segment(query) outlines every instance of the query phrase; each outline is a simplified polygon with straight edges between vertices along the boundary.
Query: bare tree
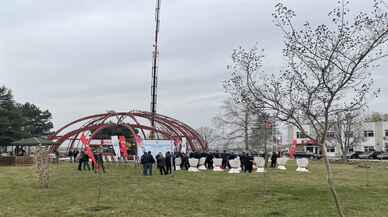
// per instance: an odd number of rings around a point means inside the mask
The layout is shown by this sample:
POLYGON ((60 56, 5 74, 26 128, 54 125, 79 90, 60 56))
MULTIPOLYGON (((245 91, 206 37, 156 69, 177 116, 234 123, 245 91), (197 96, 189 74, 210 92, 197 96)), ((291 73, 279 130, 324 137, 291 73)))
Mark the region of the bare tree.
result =
MULTIPOLYGON (((245 145, 245 150, 249 150, 249 143, 252 146, 258 145, 258 136, 252 136, 252 134, 259 134, 259 127, 262 117, 266 116, 263 111, 263 110, 258 107, 250 105, 249 101, 240 100, 238 97, 234 97, 234 102, 231 100, 226 101, 224 105, 224 111, 226 111, 226 120, 221 118, 219 122, 227 124, 231 124, 236 126, 234 132, 231 132, 228 137, 232 139, 242 137, 245 145)), ((227 71, 232 74, 239 75, 247 83, 252 73, 258 71, 262 65, 262 59, 263 55, 259 52, 256 45, 252 48, 247 50, 242 47, 233 50, 232 57, 232 64, 227 66, 227 71)))
POLYGON ((256 140, 252 141, 258 137, 252 137, 254 128, 257 127, 258 120, 255 113, 250 110, 247 106, 241 103, 236 103, 231 99, 226 99, 224 103, 221 108, 222 111, 221 114, 213 118, 213 122, 214 126, 217 130, 220 137, 221 142, 226 146, 230 146, 232 144, 244 144, 244 149, 249 150, 253 148, 256 144, 256 140))
POLYGON ((197 129, 197 131, 207 143, 209 147, 213 147, 217 142, 219 139, 219 137, 215 129, 214 129, 210 127, 201 127, 197 129))
POLYGON ((360 112, 352 112, 344 114, 341 113, 337 114, 337 118, 335 123, 333 127, 334 131, 334 140, 339 144, 341 148, 342 156, 343 160, 347 160, 346 154, 349 153, 349 150, 360 144, 364 140, 363 127, 364 118, 360 112))
POLYGON ((234 73, 229 81, 225 85, 227 89, 233 96, 258 108, 264 109, 279 120, 286 122, 296 127, 310 138, 316 141, 321 147, 326 169, 329 188, 334 200, 339 216, 345 216, 335 188, 332 170, 326 153, 327 131, 333 127, 337 114, 346 113, 356 111, 365 106, 367 95, 371 92, 372 80, 370 71, 376 61, 386 56, 386 44, 388 37, 388 23, 387 14, 383 9, 382 1, 375 1, 371 12, 362 12, 351 20, 349 16, 348 1, 340 1, 338 7, 328 14, 332 22, 328 25, 323 24, 314 28, 307 22, 299 29, 293 23, 293 19, 296 15, 294 11, 289 9, 284 4, 278 3, 273 14, 275 24, 280 28, 283 33, 285 46, 284 54, 288 59, 287 69, 278 75, 267 75, 263 74, 259 77, 255 77, 256 71, 247 70, 245 75, 234 73), (313 128, 313 132, 306 132, 302 125, 309 124, 313 128))

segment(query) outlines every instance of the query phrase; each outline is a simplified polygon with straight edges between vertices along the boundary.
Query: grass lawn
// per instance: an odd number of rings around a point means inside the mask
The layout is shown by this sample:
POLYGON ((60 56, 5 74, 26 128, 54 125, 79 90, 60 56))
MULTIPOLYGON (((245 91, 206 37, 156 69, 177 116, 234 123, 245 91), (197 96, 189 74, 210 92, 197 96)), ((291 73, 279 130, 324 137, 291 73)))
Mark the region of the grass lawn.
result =
MULTIPOLYGON (((311 172, 307 174, 302 174, 295 172, 295 161, 289 161, 288 170, 284 171, 272 170, 265 174, 232 174, 209 172, 204 172, 193 174, 179 171, 175 177, 161 176, 156 173, 151 177, 143 177, 139 168, 129 166, 107 165, 107 173, 99 177, 91 172, 80 172, 76 170, 76 165, 65 163, 58 165, 50 165, 50 188, 45 190, 38 188, 37 181, 32 167, 0 167, 0 216, 18 217, 25 216, 31 217, 40 216, 52 217, 57 216, 118 216, 151 217, 162 216, 181 217, 185 216, 196 217, 259 217, 263 216, 282 217, 298 217, 317 216, 324 217, 337 216, 332 200, 327 187, 324 166, 321 161, 314 161, 310 164, 311 172), (98 202, 99 188, 102 193, 98 202)), ((344 206, 346 215, 350 217, 364 217, 368 216, 381 217, 388 216, 388 164, 371 162, 369 170, 357 164, 333 164, 337 186, 337 190, 344 206)))

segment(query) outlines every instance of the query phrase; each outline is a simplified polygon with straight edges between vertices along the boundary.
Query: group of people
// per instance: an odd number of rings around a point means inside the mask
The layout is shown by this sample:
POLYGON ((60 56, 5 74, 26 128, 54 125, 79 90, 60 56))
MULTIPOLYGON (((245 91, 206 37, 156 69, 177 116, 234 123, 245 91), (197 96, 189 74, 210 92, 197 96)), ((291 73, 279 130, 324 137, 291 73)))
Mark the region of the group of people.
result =
POLYGON ((174 171, 175 169, 175 159, 173 159, 173 157, 170 152, 166 152, 166 153, 164 156, 160 151, 156 156, 157 169, 159 167, 160 175, 164 175, 171 174, 172 172, 172 166, 174 166, 174 171))
POLYGON ((152 169, 153 165, 155 162, 155 160, 151 152, 152 151, 147 151, 149 152, 144 152, 144 153, 141 157, 140 162, 143 166, 143 175, 146 176, 152 176, 152 169))
MULTIPOLYGON (((254 158, 252 153, 247 153, 243 152, 242 154, 238 155, 237 154, 224 152, 225 153, 202 153, 194 152, 189 154, 181 153, 172 154, 168 151, 164 156, 161 152, 156 155, 156 162, 155 160, 150 152, 143 154, 141 162, 144 168, 144 171, 149 171, 150 169, 149 162, 156 163, 156 165, 159 170, 161 175, 171 174, 172 167, 176 170, 175 159, 176 157, 180 157, 181 161, 179 166, 181 170, 188 170, 190 166, 189 162, 189 158, 194 158, 199 159, 205 157, 205 167, 209 170, 214 170, 214 158, 222 158, 222 162, 221 169, 231 169, 229 161, 237 158, 238 157, 240 158, 242 171, 251 173, 253 169, 254 158), (151 160, 145 160, 149 158, 151 160)), ((276 160, 272 159, 272 163, 276 165, 276 160)), ((272 155, 273 157, 276 155, 272 155)), ((146 174, 146 172, 143 173, 146 174)))
POLYGON ((154 164, 156 163, 156 165, 160 172, 160 175, 165 175, 170 174, 172 173, 172 169, 173 167, 175 171, 176 170, 175 165, 175 157, 171 152, 167 152, 164 154, 160 152, 157 154, 155 158, 153 156, 150 150, 149 152, 144 152, 144 153, 141 157, 140 162, 143 166, 143 175, 146 176, 152 176, 152 169, 154 164))
POLYGON ((103 157, 102 152, 94 152, 93 154, 97 164, 96 166, 92 160, 91 166, 90 168, 89 161, 89 157, 83 150, 79 151, 78 150, 74 150, 73 154, 74 162, 78 162, 78 169, 79 171, 86 170, 90 171, 92 170, 96 172, 100 169, 105 173, 105 169, 103 157))
MULTIPOLYGON (((182 153, 176 153, 167 152, 164 154, 160 152, 154 157, 150 151, 144 153, 141 157, 140 162, 143 167, 143 176, 152 176, 152 170, 153 166, 156 162, 156 167, 159 169, 160 175, 167 175, 172 173, 172 170, 176 170, 175 160, 177 156, 182 160, 179 166, 181 170, 188 170, 190 166, 189 162, 189 158, 195 158, 199 159, 205 157, 205 167, 209 170, 213 170, 214 168, 213 162, 214 158, 222 158, 221 169, 231 169, 229 161, 238 158, 240 159, 241 170, 247 173, 251 173, 253 169, 254 161, 254 157, 252 153, 247 153, 243 152, 239 155, 232 153, 200 153, 196 152, 188 154, 182 153)), ((102 152, 94 152, 94 156, 97 164, 95 166, 93 161, 90 168, 89 161, 89 156, 82 150, 74 150, 71 154, 73 157, 74 162, 78 162, 78 170, 88 170, 88 171, 92 170, 97 172, 98 169, 102 169, 103 172, 105 172, 104 162, 102 152)), ((277 166, 277 159, 280 155, 274 151, 271 156, 271 167, 274 168, 277 166)))

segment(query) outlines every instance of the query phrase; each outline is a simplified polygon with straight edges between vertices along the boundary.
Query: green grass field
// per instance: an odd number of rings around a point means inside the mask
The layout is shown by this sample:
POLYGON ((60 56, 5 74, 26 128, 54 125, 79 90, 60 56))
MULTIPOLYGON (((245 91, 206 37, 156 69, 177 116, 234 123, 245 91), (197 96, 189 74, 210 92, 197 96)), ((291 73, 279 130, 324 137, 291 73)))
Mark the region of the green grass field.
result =
MULTIPOLYGON (((178 172, 175 177, 161 176, 156 173, 151 177, 142 177, 140 169, 129 166, 107 165, 108 172, 100 177, 91 172, 80 172, 75 169, 76 165, 66 164, 50 165, 50 189, 39 189, 33 168, 29 167, 0 167, 0 216, 19 217, 52 216, 118 216, 151 217, 162 216, 181 217, 185 216, 196 217, 249 217, 259 217, 263 216, 284 217, 316 216, 325 217, 336 216, 336 211, 327 187, 325 171, 322 162, 315 161, 310 165, 311 171, 308 175, 295 172, 295 161, 289 161, 288 171, 272 170, 265 174, 232 174, 209 172, 196 173, 178 172), (99 188, 102 193, 98 201, 99 188)), ((388 216, 388 164, 380 163, 369 163, 371 168, 367 169, 357 164, 333 164, 336 180, 338 193, 342 200, 346 215, 350 217, 364 217, 368 216, 381 217, 388 216)))

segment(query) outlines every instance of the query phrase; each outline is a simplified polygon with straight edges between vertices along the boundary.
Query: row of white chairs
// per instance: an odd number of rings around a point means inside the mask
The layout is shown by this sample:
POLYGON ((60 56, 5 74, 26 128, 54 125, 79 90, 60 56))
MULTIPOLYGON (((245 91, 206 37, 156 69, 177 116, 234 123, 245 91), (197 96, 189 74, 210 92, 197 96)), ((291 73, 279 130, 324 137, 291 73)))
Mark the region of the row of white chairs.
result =
MULTIPOLYGON (((188 170, 190 172, 198 172, 206 170, 205 164, 206 158, 203 157, 199 159, 193 158, 189 158, 189 164, 190 166, 188 170)), ((231 168, 227 173, 241 173, 241 162, 239 158, 234 159, 229 161, 231 168)), ((309 172, 308 167, 309 162, 307 158, 301 158, 296 161, 298 167, 296 171, 301 172, 309 172)), ((261 173, 265 172, 265 159, 261 157, 255 157, 254 160, 256 164, 256 172, 261 173)), ((213 164, 214 168, 213 171, 220 172, 225 171, 222 167, 222 158, 213 158, 213 164)), ((282 170, 287 170, 286 166, 288 161, 288 157, 282 157, 277 159, 277 165, 278 163, 277 169, 282 170)), ((176 165, 181 165, 181 159, 177 157, 176 161, 176 165)), ((176 170, 181 170, 178 166, 176 170)))

